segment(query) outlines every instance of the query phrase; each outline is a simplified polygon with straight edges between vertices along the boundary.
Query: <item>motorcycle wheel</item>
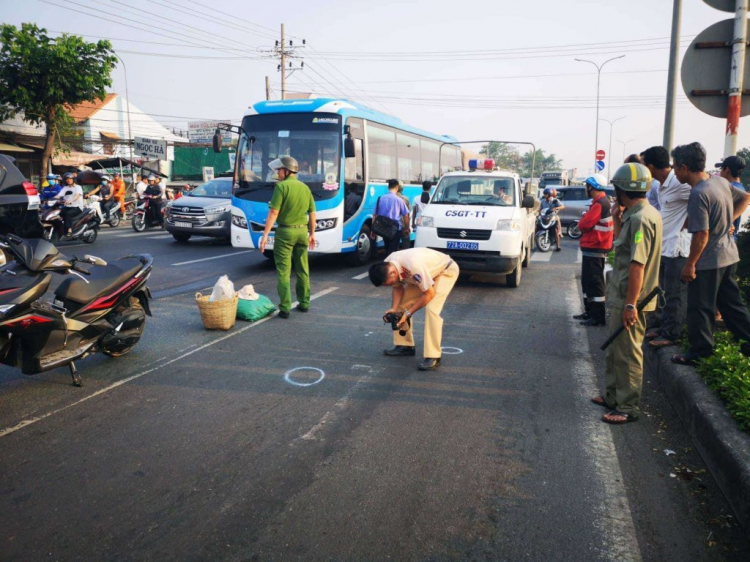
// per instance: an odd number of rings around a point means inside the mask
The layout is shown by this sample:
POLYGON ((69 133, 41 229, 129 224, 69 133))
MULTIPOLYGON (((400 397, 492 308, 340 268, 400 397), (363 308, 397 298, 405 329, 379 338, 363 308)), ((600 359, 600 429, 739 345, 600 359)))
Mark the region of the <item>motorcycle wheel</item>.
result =
MULTIPOLYGON (((140 336, 133 344, 123 349, 116 351, 102 349, 102 353, 110 357, 120 357, 130 352, 137 344, 140 339, 140 336)), ((140 303, 137 298, 131 297, 130 302, 130 309, 137 309, 142 311, 142 307, 140 303)), ((141 324, 140 334, 142 334, 146 319, 145 313, 143 313, 143 320, 141 324)))
POLYGON ((54 245, 58 244, 60 239, 60 235, 58 231, 54 228, 50 228, 49 231, 45 231, 44 238, 54 245))
POLYGON ((145 220, 145 216, 136 214, 133 217, 131 222, 133 230, 136 232, 141 232, 145 231, 146 227, 145 220))
POLYGON ((95 242, 98 236, 98 228, 93 228, 86 231, 82 237, 82 240, 84 243, 91 244, 95 242))
POLYGON ((536 237, 536 241, 537 249, 541 252, 549 252, 551 248, 552 244, 551 238, 548 230, 538 233, 536 237))
POLYGON ((115 228, 119 226, 121 218, 120 216, 120 212, 118 211, 111 213, 108 223, 109 222, 110 227, 115 228))
POLYGON ((576 221, 567 226, 567 235, 573 239, 578 239, 582 237, 582 233, 578 227, 579 223, 580 222, 576 221))

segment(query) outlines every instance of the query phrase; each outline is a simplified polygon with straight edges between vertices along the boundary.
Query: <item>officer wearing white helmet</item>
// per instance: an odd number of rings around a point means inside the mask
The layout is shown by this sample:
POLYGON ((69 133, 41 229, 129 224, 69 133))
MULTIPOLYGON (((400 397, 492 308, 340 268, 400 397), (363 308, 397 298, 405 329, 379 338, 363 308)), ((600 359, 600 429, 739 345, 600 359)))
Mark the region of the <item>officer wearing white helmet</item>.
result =
POLYGON ((611 213, 611 204, 605 193, 607 182, 606 178, 600 174, 594 174, 586 179, 585 186, 587 197, 592 199, 591 206, 579 222, 578 226, 582 233, 580 241, 580 247, 582 254, 582 272, 581 281, 585 311, 580 315, 574 316, 575 319, 582 320, 581 324, 585 326, 602 326, 606 324, 605 311, 605 290, 604 267, 607 254, 612 250, 613 236, 613 221, 611 213))

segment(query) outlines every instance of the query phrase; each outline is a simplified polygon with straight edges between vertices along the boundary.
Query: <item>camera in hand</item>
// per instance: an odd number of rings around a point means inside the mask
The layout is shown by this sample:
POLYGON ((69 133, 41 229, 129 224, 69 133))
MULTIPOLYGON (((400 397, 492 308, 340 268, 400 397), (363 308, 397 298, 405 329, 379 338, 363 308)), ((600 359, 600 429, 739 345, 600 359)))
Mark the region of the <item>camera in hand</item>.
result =
MULTIPOLYGON (((399 312, 391 312, 384 315, 383 319, 386 324, 390 323, 393 331, 399 330, 399 334, 402 336, 405 336, 407 332, 403 329, 399 329, 399 323, 403 316, 403 313, 399 312)), ((407 317, 407 324, 411 327, 411 319, 407 317)))

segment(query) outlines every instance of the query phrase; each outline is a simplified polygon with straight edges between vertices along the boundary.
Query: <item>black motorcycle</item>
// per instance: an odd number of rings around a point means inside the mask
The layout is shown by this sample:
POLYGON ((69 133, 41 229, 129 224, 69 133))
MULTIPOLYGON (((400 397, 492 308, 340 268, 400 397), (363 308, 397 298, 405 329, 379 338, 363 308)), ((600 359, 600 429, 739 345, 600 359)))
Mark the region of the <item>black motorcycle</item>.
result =
POLYGON ((153 258, 147 254, 127 256, 109 265, 99 258, 87 255, 82 259, 65 257, 52 243, 38 239, 24 239, 11 234, 0 238, 0 246, 16 258, 0 268, 0 362, 20 369, 25 375, 32 375, 58 367, 69 366, 74 385, 82 386, 74 362, 98 351, 115 358, 128 353, 142 336, 147 315, 151 315, 149 303, 151 296, 146 282, 152 270, 153 258), (51 272, 67 276, 51 295, 44 296, 52 278, 51 272), (88 269, 81 264, 95 266, 88 269))
POLYGON ((165 228, 164 217, 164 209, 162 203, 162 197, 159 195, 152 195, 145 193, 136 204, 131 223, 133 228, 137 232, 144 232, 148 227, 159 226, 163 229, 165 228))
POLYGON ((100 224, 94 208, 84 208, 75 219, 70 237, 67 233, 63 214, 66 210, 63 200, 53 199, 44 202, 40 211, 40 221, 42 222, 44 239, 56 244, 61 240, 80 240, 86 243, 93 243, 97 238, 100 224))

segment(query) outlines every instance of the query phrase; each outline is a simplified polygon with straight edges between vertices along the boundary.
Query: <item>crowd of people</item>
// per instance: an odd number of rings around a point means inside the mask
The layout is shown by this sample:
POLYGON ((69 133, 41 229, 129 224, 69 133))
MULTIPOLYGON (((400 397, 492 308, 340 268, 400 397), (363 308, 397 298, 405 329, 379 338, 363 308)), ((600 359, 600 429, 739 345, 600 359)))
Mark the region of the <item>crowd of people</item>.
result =
POLYGON ((699 142, 676 147, 670 154, 664 147, 654 146, 637 155, 631 155, 612 177, 616 200, 611 205, 604 193, 607 182, 596 176, 586 179, 586 190, 594 202, 581 221, 582 283, 585 312, 575 317, 588 326, 604 325, 604 263, 607 254, 614 248, 613 274, 606 288, 606 300, 610 306, 610 329, 613 334, 621 325, 625 329, 607 349, 605 392, 591 400, 609 411, 601 419, 614 425, 638 420, 642 380, 644 339, 653 348, 676 346, 687 326, 687 352, 673 354, 670 359, 677 364, 695 366, 697 361, 713 354, 717 317, 722 318, 726 327, 741 344, 743 354, 750 355, 750 313, 742 298, 736 275, 739 259, 736 238, 740 218, 750 202, 750 197, 739 180, 746 163, 741 157, 731 156, 716 165, 722 172, 713 176, 706 172, 706 151, 699 142), (658 287, 662 298, 648 300, 658 287))

